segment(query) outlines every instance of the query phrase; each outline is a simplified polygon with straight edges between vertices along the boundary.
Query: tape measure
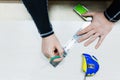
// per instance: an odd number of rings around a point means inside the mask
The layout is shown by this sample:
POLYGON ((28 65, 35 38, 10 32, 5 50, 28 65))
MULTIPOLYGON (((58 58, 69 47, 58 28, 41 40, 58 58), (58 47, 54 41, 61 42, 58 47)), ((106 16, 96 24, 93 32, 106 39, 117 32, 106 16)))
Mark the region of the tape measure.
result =
MULTIPOLYGON (((67 42, 64 46, 63 48, 64 52, 63 54, 63 58, 65 58, 69 52, 69 51, 77 42, 77 40, 83 35, 79 35, 79 37, 75 32, 75 35, 73 35, 72 39, 67 42)), ((51 57, 50 60, 50 64, 54 66, 55 67, 62 61, 56 62, 54 62, 54 60, 60 58, 60 56, 53 56, 55 57, 51 57)), ((77 32, 83 29, 88 26, 91 22, 84 22, 79 26, 81 27, 77 32)))
POLYGON ((85 75, 84 80, 86 80, 86 77, 95 75, 98 71, 99 70, 99 66, 98 59, 94 56, 92 56, 88 54, 84 53, 83 55, 82 53, 82 60, 83 58, 82 62, 83 60, 82 67, 83 72, 85 72, 85 75))

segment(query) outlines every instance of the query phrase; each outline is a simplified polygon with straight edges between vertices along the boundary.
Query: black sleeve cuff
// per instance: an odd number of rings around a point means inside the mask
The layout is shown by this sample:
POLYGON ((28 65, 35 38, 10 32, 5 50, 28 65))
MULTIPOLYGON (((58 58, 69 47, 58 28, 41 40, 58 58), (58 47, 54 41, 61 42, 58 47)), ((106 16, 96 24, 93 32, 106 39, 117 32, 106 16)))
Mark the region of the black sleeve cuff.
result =
POLYGON ((50 32, 42 34, 41 35, 42 38, 48 37, 49 36, 55 33, 52 31, 50 31, 50 32))
POLYGON ((117 22, 120 18, 120 5, 119 7, 120 4, 120 0, 114 0, 112 4, 111 4, 109 8, 106 9, 106 11, 104 11, 104 14, 107 19, 112 22, 117 22))

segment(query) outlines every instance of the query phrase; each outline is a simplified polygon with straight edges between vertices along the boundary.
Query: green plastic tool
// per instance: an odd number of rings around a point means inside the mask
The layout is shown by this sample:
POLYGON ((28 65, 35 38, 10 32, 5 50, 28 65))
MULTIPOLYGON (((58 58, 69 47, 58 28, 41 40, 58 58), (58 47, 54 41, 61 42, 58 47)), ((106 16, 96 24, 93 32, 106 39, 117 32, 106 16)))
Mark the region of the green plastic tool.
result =
POLYGON ((73 9, 83 20, 88 21, 92 21, 92 17, 88 16, 90 17, 85 17, 82 15, 88 12, 88 9, 84 6, 80 4, 76 5, 73 9))

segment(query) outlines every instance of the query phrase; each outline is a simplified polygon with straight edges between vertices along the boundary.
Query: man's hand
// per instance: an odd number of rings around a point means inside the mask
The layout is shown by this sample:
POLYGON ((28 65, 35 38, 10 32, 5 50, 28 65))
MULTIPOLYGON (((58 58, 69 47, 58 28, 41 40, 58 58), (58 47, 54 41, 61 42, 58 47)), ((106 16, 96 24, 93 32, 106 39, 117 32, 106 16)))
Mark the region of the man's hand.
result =
POLYGON ((57 55, 61 56, 61 58, 53 60, 56 62, 63 60, 62 59, 63 50, 58 40, 54 34, 52 35, 51 35, 45 38, 42 38, 42 51, 47 58, 49 58, 53 57, 57 55))
POLYGON ((79 35, 84 34, 80 39, 78 42, 81 42, 88 39, 88 41, 86 41, 84 45, 87 46, 93 42, 98 38, 99 38, 99 39, 95 47, 97 49, 101 44, 109 32, 112 30, 113 26, 114 23, 107 20, 102 12, 98 12, 90 13, 90 12, 82 16, 92 16, 93 18, 92 23, 87 27, 81 31, 77 33, 79 35))

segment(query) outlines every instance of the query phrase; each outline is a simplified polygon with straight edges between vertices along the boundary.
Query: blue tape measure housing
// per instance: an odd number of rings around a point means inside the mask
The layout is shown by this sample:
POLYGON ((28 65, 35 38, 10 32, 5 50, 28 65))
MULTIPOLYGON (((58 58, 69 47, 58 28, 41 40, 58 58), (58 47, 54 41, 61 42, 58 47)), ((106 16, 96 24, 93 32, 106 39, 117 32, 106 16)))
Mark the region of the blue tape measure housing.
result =
POLYGON ((86 76, 93 76, 94 75, 98 72, 99 68, 99 64, 97 58, 94 56, 92 56, 88 54, 84 53, 83 56, 83 70, 86 74, 86 76))

